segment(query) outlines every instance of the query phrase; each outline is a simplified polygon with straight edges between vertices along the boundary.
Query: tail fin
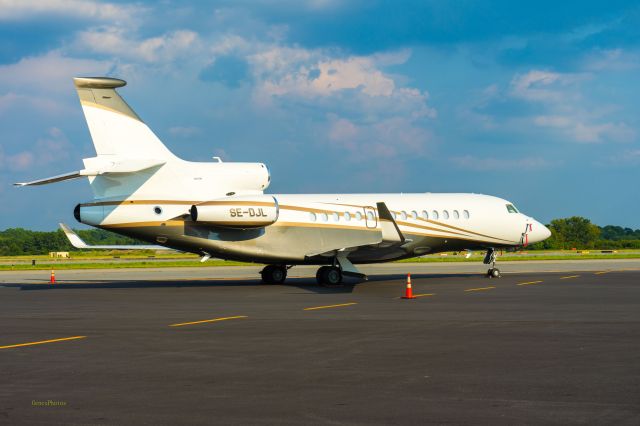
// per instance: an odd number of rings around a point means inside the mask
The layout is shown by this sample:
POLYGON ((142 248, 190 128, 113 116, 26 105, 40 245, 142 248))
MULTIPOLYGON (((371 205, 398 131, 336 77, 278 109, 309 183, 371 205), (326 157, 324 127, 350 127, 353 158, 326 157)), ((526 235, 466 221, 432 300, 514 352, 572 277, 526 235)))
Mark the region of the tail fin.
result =
POLYGON ((137 158, 169 159, 175 157, 171 153, 150 129, 119 95, 115 89, 127 85, 124 80, 102 77, 80 77, 73 80, 75 84, 95 148, 98 156, 109 155, 114 155, 122 157, 137 158))

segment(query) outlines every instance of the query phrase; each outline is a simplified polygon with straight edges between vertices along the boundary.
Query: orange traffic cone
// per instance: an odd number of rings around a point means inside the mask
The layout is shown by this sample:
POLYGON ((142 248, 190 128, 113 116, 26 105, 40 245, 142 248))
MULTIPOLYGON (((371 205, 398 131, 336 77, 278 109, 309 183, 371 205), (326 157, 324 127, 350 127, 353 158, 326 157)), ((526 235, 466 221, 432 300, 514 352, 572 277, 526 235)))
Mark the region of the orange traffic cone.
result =
POLYGON ((54 270, 51 270, 50 283, 50 284, 54 284, 56 283, 55 274, 54 270))
POLYGON ((406 284, 406 289, 404 297, 403 295, 402 298, 403 299, 414 299, 415 297, 412 292, 411 276, 408 272, 406 284))

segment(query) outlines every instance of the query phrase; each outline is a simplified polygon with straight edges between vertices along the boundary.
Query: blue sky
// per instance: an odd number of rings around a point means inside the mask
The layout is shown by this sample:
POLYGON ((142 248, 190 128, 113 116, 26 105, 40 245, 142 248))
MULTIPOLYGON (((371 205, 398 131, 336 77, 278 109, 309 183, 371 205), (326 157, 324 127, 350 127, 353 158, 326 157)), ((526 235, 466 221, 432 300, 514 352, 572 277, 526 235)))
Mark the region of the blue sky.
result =
POLYGON ((637 2, 541 1, 530 2, 496 1, 406 1, 402 2, 315 0, 306 1, 130 2, 0 0, 0 229, 19 226, 45 230, 54 229, 60 220, 75 224, 71 211, 77 202, 92 199, 86 180, 32 188, 13 188, 10 183, 81 169, 81 159, 95 155, 72 83, 72 76, 105 75, 123 78, 130 84, 119 91, 173 152, 188 160, 206 161, 216 154, 229 161, 261 161, 269 165, 273 177, 269 192, 475 192, 501 196, 514 202, 520 209, 542 221, 574 215, 586 216, 599 225, 614 224, 640 229, 640 133, 640 6, 637 2))

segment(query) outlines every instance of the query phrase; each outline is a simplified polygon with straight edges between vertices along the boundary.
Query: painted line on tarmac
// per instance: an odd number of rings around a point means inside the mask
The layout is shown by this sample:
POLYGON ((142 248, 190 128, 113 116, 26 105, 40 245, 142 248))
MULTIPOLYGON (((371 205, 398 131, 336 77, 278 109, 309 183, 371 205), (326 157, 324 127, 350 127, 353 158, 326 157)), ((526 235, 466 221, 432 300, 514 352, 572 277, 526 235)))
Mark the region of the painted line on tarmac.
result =
POLYGON ((573 276, 567 276, 561 277, 558 279, 572 279, 580 277, 580 275, 571 275, 573 276))
POLYGON ((491 290, 497 288, 494 286, 487 286, 489 287, 473 288, 469 289, 465 289, 464 292, 469 292, 482 291, 491 290))
POLYGON ((57 342, 73 340, 82 339, 86 338, 88 336, 74 336, 70 337, 56 339, 52 339, 43 341, 32 342, 17 344, 12 345, 0 346, 0 349, 7 349, 21 347, 37 345, 57 342))
POLYGON ((349 302, 351 303, 338 304, 332 305, 320 306, 304 308, 303 310, 308 311, 314 310, 325 309, 333 308, 350 306, 355 305, 358 303, 356 302, 349 302))
POLYGON ((431 297, 437 295, 434 293, 427 293, 423 294, 415 294, 412 296, 418 298, 421 297, 431 297))
POLYGON ((608 270, 606 271, 601 271, 593 273, 596 275, 608 274, 606 273, 614 272, 612 270, 608 270))
POLYGON ((244 319, 249 317, 247 316, 234 316, 230 317, 225 317, 203 320, 195 321, 191 322, 179 323, 169 325, 169 327, 179 327, 188 325, 192 325, 206 323, 218 322, 222 321, 238 319, 244 319))
POLYGON ((542 281, 532 281, 530 282, 524 282, 516 284, 519 286, 532 285, 538 284, 544 282, 542 281))

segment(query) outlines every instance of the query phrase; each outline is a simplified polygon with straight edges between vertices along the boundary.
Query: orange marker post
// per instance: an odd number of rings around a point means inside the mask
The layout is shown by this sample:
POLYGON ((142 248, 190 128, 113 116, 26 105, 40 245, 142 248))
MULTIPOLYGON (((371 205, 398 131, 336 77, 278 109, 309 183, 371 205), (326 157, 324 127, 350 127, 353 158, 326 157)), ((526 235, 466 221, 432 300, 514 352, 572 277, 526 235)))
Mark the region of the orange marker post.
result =
POLYGON ((413 296, 412 290, 411 277, 410 273, 408 273, 407 276, 406 286, 405 295, 401 297, 403 298, 401 299, 414 299, 417 297, 413 296))

